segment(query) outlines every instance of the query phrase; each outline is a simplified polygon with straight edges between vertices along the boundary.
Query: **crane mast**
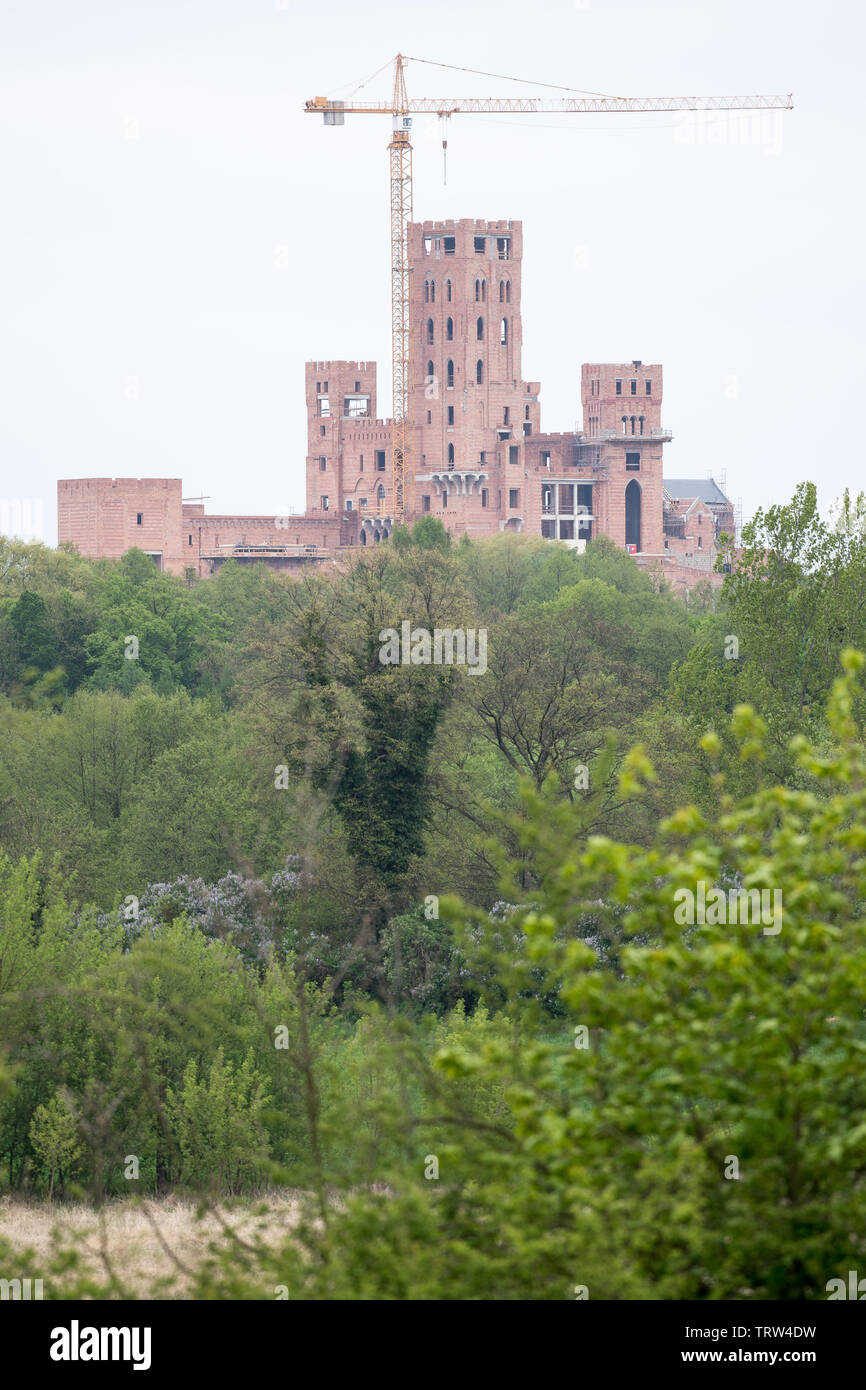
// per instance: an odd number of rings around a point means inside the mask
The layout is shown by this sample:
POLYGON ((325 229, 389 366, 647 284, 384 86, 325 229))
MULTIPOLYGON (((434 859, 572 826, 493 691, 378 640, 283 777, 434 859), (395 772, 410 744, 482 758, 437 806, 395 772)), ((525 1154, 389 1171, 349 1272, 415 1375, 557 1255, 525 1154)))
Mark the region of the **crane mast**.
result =
POLYGON ((407 507, 407 486, 411 489, 412 400, 411 365, 411 287, 408 257, 408 231, 412 216, 412 170, 411 119, 409 115, 403 59, 398 54, 395 65, 394 100, 392 139, 388 147, 390 163, 390 212, 392 311, 392 447, 394 490, 394 517, 401 524, 411 506, 411 496, 407 507))
POLYGON ((397 53, 394 62, 394 84, 391 102, 341 102, 317 96, 304 104, 305 113, 323 114, 326 125, 343 124, 346 114, 392 116, 392 136, 388 146, 390 170, 390 208, 393 426, 392 445, 394 487, 393 508, 395 521, 402 524, 412 509, 413 475, 413 399, 411 369, 411 269, 408 258, 408 231, 413 212, 411 128, 413 114, 433 114, 446 118, 456 114, 565 114, 773 109, 792 109, 792 95, 695 97, 629 97, 588 95, 553 98, 408 98, 405 75, 406 57, 397 53))

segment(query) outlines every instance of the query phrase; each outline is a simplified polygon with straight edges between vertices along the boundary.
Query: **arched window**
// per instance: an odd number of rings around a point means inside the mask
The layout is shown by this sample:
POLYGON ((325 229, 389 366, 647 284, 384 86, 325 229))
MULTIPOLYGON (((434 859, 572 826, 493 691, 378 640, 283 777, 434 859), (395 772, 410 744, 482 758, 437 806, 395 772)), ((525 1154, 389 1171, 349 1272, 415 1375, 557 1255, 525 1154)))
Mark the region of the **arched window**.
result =
POLYGON ((425 303, 430 303, 430 284, 429 280, 425 280, 424 285, 424 297, 425 303))
POLYGON ((476 330, 476 336, 478 341, 483 341, 484 337, 484 320, 482 316, 477 317, 476 330))
POLYGON ((508 339, 508 321, 504 316, 501 320, 500 329, 500 343, 503 345, 507 345, 508 339))
POLYGON ((434 364, 431 359, 427 363, 427 372, 428 384, 430 384, 435 375, 434 368, 434 364))
POLYGON ((500 281, 499 286, 499 299, 500 303, 505 303, 505 282, 500 281))
POLYGON ((642 436, 644 433, 644 427, 645 417, 641 416, 639 419, 639 431, 642 436))
POLYGON ((480 358, 476 364, 476 380, 477 384, 483 384, 483 362, 480 358))
POLYGON ((367 544, 367 538, 366 531, 362 529, 360 538, 362 546, 367 544))
POLYGON ((475 298, 476 302, 480 302, 481 296, 481 281, 478 279, 476 279, 475 284, 475 298))
POLYGON ((432 318, 428 318, 427 323, 427 341, 428 345, 432 345, 434 342, 434 324, 432 318))
POLYGON ((431 292, 430 295, 431 302, 435 302, 435 280, 431 280, 430 284, 430 288, 431 292))
POLYGON ((447 302, 451 302, 452 298, 452 283, 449 278, 446 282, 446 298, 447 302))
POLYGON ((481 285, 481 296, 482 302, 486 302, 486 280, 482 278, 481 285))
POLYGON ((506 282, 506 302, 509 303, 511 302, 511 281, 506 282))
POLYGON ((627 416, 621 417, 622 427, 622 432, 625 436, 627 432, 627 416))
POLYGON ((641 487, 634 478, 628 484, 625 490, 625 535, 626 545, 634 545, 637 551, 641 551, 641 487))
POLYGON ((453 443, 449 443, 448 448, 448 461, 449 467, 453 467, 455 460, 455 448, 453 443))
POLYGON ((383 484, 379 484, 377 491, 377 498, 380 500, 384 500, 386 494, 385 492, 385 488, 383 484))
POLYGON ((631 434, 634 435, 635 433, 635 429, 636 417, 630 417, 631 430, 631 434))
POLYGON ((454 336, 454 329, 453 318, 448 317, 446 323, 446 338, 448 341, 452 341, 454 336))
POLYGON ((449 359, 447 363, 447 386, 453 388, 454 384, 454 365, 453 360, 449 359))

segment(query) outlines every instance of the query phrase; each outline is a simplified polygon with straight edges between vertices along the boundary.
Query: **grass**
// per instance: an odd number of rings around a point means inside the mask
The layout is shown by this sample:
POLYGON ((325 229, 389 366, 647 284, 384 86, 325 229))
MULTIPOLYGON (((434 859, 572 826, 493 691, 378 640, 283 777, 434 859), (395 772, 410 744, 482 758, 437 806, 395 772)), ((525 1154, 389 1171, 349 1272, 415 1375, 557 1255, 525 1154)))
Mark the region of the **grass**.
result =
POLYGON ((158 1199, 122 1199, 106 1203, 100 1210, 83 1203, 55 1203, 24 1201, 10 1197, 0 1198, 0 1235, 13 1254, 22 1256, 22 1268, 0 1269, 0 1278, 29 1274, 44 1278, 46 1294, 63 1297, 67 1279, 50 1272, 59 1251, 74 1250, 80 1259, 76 1275, 86 1274, 103 1285, 115 1274, 128 1298, 188 1297, 192 1274, 209 1255, 211 1243, 222 1235, 226 1224, 246 1240, 256 1237, 276 1246, 291 1232, 300 1214, 300 1196, 283 1192, 217 1206, 203 1213, 199 1202, 174 1196, 158 1199))

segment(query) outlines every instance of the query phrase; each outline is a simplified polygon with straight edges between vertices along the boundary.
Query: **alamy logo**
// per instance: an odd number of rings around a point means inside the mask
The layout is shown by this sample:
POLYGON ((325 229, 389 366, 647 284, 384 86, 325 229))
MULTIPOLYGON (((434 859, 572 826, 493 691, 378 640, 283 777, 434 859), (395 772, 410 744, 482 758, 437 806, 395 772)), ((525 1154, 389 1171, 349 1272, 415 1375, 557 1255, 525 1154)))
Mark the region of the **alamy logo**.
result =
POLYGON ((713 887, 708 890, 707 882, 702 880, 697 883, 697 893, 685 888, 676 890, 674 896, 675 903, 674 920, 678 925, 761 925, 764 935, 777 935, 782 929, 782 891, 777 889, 772 890, 764 889, 731 889, 727 893, 722 889, 713 887))
POLYGON ((828 1301, 841 1300, 853 1300, 862 1301, 866 1300, 866 1278, 858 1279, 857 1271, 849 1270, 847 1288, 845 1282, 842 1278, 832 1278, 824 1285, 829 1294, 828 1301))
POLYGON ((483 675, 487 669, 487 628, 467 629, 435 628, 432 633, 424 628, 412 628, 410 620, 403 620, 400 634, 392 627, 379 632, 379 659, 382 664, 408 665, 429 664, 457 664, 467 666, 469 675, 483 675))
POLYGON ((11 1300, 43 1300, 43 1279, 32 1280, 28 1278, 22 1279, 16 1278, 10 1279, 0 1278, 0 1301, 11 1300))
POLYGON ((69 1327, 55 1327, 51 1333, 50 1358, 56 1361, 132 1361, 134 1370, 149 1370, 151 1363, 151 1329, 147 1327, 80 1327, 78 1320, 73 1319, 69 1327))

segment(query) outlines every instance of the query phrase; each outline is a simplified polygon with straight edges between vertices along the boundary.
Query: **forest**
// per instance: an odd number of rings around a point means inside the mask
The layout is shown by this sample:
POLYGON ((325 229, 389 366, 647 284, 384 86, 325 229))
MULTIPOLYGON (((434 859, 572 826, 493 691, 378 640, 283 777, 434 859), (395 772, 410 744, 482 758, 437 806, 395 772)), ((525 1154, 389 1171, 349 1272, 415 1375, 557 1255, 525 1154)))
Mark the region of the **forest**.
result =
MULTIPOLYGON (((798 1299, 822 1297, 828 1280, 866 1263, 866 915, 866 532, 863 497, 822 520, 813 484, 799 484, 790 501, 756 513, 720 589, 699 585, 684 600, 601 537, 583 552, 513 534, 456 542, 429 517, 346 565, 288 575, 232 562, 203 582, 171 578, 135 549, 116 562, 86 560, 73 551, 0 539, 0 1201, 91 1205, 191 1195, 206 1210, 248 1210, 291 1192, 297 1218, 288 1237, 242 1236, 229 1219, 183 1288, 197 1298, 390 1299, 798 1299), (382 660, 383 633, 413 629, 485 632, 485 670, 456 662, 382 660), (772 929, 723 911, 684 920, 676 901, 744 900, 757 889, 779 904, 772 929)), ((69 1248, 57 1252, 47 1283, 51 1296, 127 1297, 123 1270, 107 1264, 96 1277, 69 1248)))

